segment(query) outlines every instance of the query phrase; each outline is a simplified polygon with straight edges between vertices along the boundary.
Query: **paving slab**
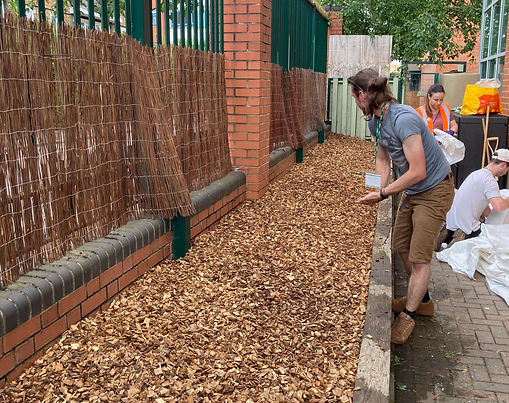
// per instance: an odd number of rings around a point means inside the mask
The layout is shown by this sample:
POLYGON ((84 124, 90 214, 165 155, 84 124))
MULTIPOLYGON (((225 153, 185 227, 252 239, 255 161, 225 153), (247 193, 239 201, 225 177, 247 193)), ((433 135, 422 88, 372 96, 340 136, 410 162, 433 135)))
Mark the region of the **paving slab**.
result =
MULTIPOLYGON (((509 307, 502 298, 490 291, 483 276, 477 272, 473 281, 465 276, 454 272, 448 264, 438 261, 434 255, 431 266, 430 294, 435 301, 435 315, 430 318, 417 316, 415 330, 407 343, 401 346, 393 345, 392 356, 393 369, 395 380, 395 402, 488 402, 509 403, 509 307)), ((395 255, 394 262, 394 297, 406 295, 407 277, 400 259, 395 255)))

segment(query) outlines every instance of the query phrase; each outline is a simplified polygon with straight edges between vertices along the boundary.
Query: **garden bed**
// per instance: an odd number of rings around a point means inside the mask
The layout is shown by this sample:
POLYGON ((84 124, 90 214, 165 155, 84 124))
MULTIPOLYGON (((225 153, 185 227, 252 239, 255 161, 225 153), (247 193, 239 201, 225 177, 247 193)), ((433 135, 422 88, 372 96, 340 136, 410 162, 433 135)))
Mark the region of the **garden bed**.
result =
POLYGON ((347 173, 347 169, 362 171, 372 167, 374 143, 338 135, 330 135, 325 143, 310 150, 303 163, 295 165, 282 179, 271 184, 266 194, 259 200, 245 202, 205 233, 195 238, 186 257, 173 261, 168 260, 150 270, 112 302, 109 309, 74 325, 30 368, 1 392, 3 399, 11 401, 204 401, 348 401, 352 400, 365 315, 377 207, 357 205, 354 201, 366 192, 363 177, 347 173))

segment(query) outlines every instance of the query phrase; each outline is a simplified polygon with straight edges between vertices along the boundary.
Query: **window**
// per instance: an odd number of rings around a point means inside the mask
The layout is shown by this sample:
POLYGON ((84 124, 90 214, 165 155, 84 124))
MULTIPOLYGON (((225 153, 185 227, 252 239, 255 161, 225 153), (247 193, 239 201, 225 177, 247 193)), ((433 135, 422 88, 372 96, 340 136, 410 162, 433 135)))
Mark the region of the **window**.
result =
POLYGON ((481 41, 479 55, 479 72, 481 78, 497 78, 502 82, 507 30, 509 0, 484 0, 481 31, 481 41))

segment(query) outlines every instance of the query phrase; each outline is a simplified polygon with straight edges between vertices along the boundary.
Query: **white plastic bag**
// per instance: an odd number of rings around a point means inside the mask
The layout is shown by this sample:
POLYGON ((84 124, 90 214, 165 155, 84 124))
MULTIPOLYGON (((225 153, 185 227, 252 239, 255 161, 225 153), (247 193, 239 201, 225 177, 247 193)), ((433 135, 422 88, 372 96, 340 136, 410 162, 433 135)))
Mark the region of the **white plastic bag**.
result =
POLYGON ((465 148, 464 144, 453 136, 443 131, 438 129, 434 129, 433 131, 437 140, 449 163, 451 165, 463 160, 465 155, 465 148))

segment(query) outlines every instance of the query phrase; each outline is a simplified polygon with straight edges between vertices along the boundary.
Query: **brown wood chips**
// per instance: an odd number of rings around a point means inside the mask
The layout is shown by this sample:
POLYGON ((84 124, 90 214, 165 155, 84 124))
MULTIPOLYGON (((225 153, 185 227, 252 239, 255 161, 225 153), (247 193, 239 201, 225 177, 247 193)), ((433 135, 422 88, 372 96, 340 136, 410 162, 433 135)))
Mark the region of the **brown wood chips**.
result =
POLYGON ((363 171, 372 167, 373 143, 332 134, 326 142, 307 152, 303 163, 294 165, 289 173, 273 184, 260 200, 246 202, 225 217, 212 229, 194 239, 187 256, 176 261, 166 261, 155 267, 112 301, 109 310, 86 319, 75 325, 19 378, 0 392, 4 401, 90 402, 111 401, 134 402, 143 401, 166 402, 348 402, 352 399, 365 314, 376 208, 356 204, 355 200, 366 193, 363 176, 348 174, 345 170, 363 171))

